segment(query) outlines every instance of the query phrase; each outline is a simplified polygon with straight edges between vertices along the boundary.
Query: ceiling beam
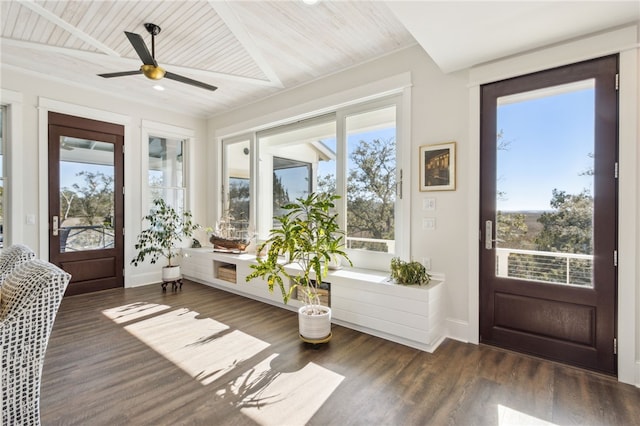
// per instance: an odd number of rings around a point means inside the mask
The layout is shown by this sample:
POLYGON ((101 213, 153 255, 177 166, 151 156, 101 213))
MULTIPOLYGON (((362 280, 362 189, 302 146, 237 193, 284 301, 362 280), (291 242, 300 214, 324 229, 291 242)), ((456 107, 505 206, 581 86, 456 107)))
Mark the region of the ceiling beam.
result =
POLYGON ((59 17, 36 3, 32 0, 17 0, 20 4, 30 9, 34 12, 70 33, 84 42, 90 45, 110 56, 121 57, 118 53, 104 44, 59 17))
MULTIPOLYGON (((102 64, 102 69, 107 65, 114 68, 106 71, 103 69, 95 72, 117 72, 119 67, 134 70, 139 68, 141 64, 139 59, 128 58, 120 56, 105 56, 105 54, 61 47, 12 39, 0 38, 0 44, 3 46, 34 50, 54 54, 61 54, 82 59, 97 64, 102 64)), ((232 81, 266 87, 282 87, 281 83, 273 81, 205 70, 192 68, 170 64, 162 64, 163 68, 167 68, 172 72, 213 79, 221 79, 227 81, 232 81)))
POLYGON ((274 87, 283 88, 284 87, 278 76, 259 50, 253 39, 230 6, 227 1, 209 0, 210 5, 224 22, 229 29, 262 71, 269 79, 274 87))

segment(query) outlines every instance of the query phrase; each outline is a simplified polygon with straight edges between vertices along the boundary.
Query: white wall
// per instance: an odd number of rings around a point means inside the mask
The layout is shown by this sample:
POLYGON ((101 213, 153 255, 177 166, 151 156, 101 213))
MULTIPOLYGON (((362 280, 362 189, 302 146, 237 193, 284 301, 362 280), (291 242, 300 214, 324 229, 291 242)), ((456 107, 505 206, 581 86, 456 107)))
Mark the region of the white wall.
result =
MULTIPOLYGON (((13 194, 11 202, 22 217, 15 218, 15 226, 20 227, 13 232, 20 239, 9 242, 26 244, 34 249, 40 257, 48 258, 47 177, 46 120, 47 110, 107 121, 113 120, 125 125, 125 287, 160 281, 160 269, 156 266, 143 265, 135 268, 128 264, 132 257, 135 238, 141 229, 141 219, 147 212, 142 210, 143 190, 146 180, 140 165, 144 158, 146 140, 142 140, 142 123, 147 120, 194 130, 193 148, 206 152, 206 120, 182 115, 172 112, 135 103, 84 88, 78 87, 34 73, 21 73, 16 70, 2 68, 2 89, 7 98, 16 98, 22 101, 14 104, 19 110, 11 112, 21 115, 21 127, 14 136, 13 144, 20 145, 23 165, 11 171, 11 180, 19 183, 20 194, 13 194), (26 215, 36 215, 35 225, 26 225, 26 215)), ((206 183, 206 158, 201 155, 190 155, 189 160, 192 164, 190 178, 191 191, 190 204, 196 222, 204 221, 207 201, 198 195, 206 192, 203 188, 206 183)))
MULTIPOLYGON (((288 117, 309 115, 315 109, 322 110, 333 99, 342 99, 338 95, 408 71, 411 76, 411 148, 415 158, 420 145, 451 141, 457 141, 457 187, 456 191, 423 193, 418 190, 418 164, 414 159, 411 165, 411 256, 415 259, 430 258, 433 271, 446 274, 447 322, 449 336, 460 340, 478 343, 478 303, 479 161, 479 84, 621 51, 621 81, 626 85, 620 90, 621 105, 620 134, 621 138, 620 221, 619 322, 619 381, 640 385, 640 273, 636 265, 640 260, 640 238, 635 231, 640 225, 637 194, 640 187, 640 176, 635 170, 640 161, 640 154, 636 147, 639 133, 638 112, 640 108, 638 50, 635 28, 607 34, 508 59, 508 64, 501 62, 454 74, 444 75, 419 46, 413 47, 356 67, 237 110, 212 118, 209 122, 210 140, 277 122, 288 117), (435 198, 437 209, 433 212, 421 211, 422 201, 425 197, 435 198), (422 217, 435 217, 436 230, 422 231, 422 217)), ((211 145, 209 159, 212 164, 217 163, 217 146, 211 145)), ((217 206, 211 201, 208 214, 213 214, 217 206)), ((209 180, 215 180, 215 173, 210 173, 209 180)))

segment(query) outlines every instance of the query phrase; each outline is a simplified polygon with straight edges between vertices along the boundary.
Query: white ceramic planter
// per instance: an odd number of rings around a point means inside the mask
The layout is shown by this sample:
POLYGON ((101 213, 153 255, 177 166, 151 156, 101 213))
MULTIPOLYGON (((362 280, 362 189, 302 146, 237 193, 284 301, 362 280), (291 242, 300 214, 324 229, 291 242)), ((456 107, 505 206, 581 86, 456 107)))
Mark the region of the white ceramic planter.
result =
POLYGON ((331 308, 324 306, 318 307, 324 312, 318 315, 310 315, 306 312, 312 308, 306 305, 298 309, 299 327, 299 332, 302 337, 307 339, 316 340, 324 339, 331 334, 331 308))
POLYGON ((342 265, 341 266, 342 262, 341 257, 337 255, 333 255, 332 257, 331 255, 331 260, 328 264, 328 268, 331 270, 336 270, 341 269, 342 265))
POLYGON ((179 265, 177 266, 173 266, 169 267, 167 266, 162 268, 162 278, 163 282, 174 281, 180 278, 181 276, 180 266, 179 265))

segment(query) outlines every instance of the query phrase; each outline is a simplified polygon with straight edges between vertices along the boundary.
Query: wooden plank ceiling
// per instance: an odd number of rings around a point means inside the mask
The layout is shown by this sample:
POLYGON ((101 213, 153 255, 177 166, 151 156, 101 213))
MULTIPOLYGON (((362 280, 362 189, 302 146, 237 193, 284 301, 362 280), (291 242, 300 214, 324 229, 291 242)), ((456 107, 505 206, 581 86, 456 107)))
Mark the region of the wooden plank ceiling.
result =
POLYGON ((54 81, 65 81, 77 86, 151 105, 163 105, 168 109, 203 117, 209 117, 357 64, 415 44, 415 40, 382 2, 357 1, 321 2, 310 7, 301 1, 222 1, 191 0, 187 1, 44 1, 12 0, 0 2, 2 67, 46 76, 54 81), (143 26, 145 22, 155 23, 163 29, 155 40, 155 56, 158 63, 168 71, 220 87, 214 93, 167 79, 160 81, 166 90, 162 92, 151 89, 155 83, 141 75, 104 79, 96 74, 137 70, 141 62, 125 35, 124 30, 140 34, 151 51, 151 37, 143 26))

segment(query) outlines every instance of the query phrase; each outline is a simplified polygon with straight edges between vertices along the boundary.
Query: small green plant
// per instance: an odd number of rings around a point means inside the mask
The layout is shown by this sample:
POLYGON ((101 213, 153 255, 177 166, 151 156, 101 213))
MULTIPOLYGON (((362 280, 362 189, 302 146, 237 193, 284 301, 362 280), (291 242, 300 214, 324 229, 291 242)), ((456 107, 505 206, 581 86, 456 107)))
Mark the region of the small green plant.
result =
POLYGON ((429 283, 431 279, 430 275, 422 264, 416 261, 406 262, 395 256, 391 261, 391 279, 395 282, 402 285, 424 285, 429 283))
POLYGON ((143 262, 148 255, 150 258, 150 263, 154 264, 161 256, 167 259, 169 267, 174 266, 172 260, 180 255, 179 249, 177 245, 182 239, 191 237, 194 231, 200 227, 192 222, 192 214, 188 210, 179 215, 174 208, 170 206, 162 199, 155 199, 148 215, 142 218, 149 222, 149 227, 141 232, 138 236, 138 241, 135 245, 135 249, 138 250, 137 255, 130 262, 135 266, 143 262))

